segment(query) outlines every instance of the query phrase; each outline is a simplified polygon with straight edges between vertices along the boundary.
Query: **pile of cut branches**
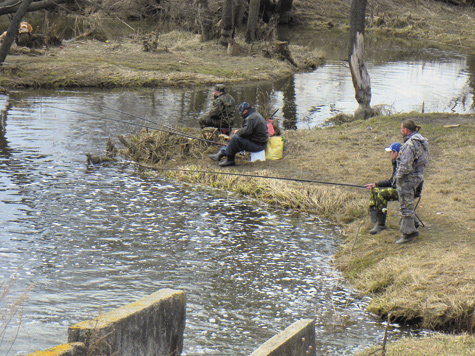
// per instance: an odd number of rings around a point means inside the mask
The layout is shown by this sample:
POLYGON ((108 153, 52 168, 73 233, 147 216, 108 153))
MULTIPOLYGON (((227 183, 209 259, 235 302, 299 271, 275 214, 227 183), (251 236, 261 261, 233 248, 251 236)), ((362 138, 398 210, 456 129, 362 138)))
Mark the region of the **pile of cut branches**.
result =
POLYGON ((150 130, 142 130, 134 134, 126 136, 122 135, 118 136, 119 141, 125 146, 125 149, 119 150, 119 153, 125 157, 132 160, 149 164, 164 164, 169 161, 172 160, 201 159, 210 146, 214 146, 213 143, 202 140, 193 129, 184 129, 182 133, 188 133, 190 137, 175 134, 170 132, 150 130))

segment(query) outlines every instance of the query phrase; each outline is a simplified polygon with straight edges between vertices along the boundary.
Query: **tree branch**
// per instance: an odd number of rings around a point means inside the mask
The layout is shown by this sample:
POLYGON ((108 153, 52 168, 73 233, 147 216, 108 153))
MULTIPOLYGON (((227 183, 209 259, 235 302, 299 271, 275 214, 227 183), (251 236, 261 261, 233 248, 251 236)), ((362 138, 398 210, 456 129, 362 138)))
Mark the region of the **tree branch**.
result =
MULTIPOLYGON (((40 10, 55 6, 59 4, 67 2, 69 0, 43 0, 34 2, 28 7, 27 12, 31 12, 40 10)), ((7 0, 0 3, 0 15, 15 13, 23 1, 15 0, 7 0)))

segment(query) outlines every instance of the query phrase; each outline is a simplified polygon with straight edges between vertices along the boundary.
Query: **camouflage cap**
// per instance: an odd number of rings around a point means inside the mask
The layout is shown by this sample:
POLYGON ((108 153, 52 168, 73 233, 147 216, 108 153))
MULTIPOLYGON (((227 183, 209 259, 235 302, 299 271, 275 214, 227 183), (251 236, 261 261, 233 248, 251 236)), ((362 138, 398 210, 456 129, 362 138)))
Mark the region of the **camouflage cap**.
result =
POLYGON ((214 88, 214 90, 220 92, 224 93, 226 90, 226 86, 223 84, 216 84, 214 88))

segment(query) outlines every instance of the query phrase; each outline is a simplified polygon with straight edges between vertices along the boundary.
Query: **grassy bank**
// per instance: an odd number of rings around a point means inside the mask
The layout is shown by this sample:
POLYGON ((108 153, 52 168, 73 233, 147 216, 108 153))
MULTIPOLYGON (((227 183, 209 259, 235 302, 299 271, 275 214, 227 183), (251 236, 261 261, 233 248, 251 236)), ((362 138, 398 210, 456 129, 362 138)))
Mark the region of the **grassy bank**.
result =
MULTIPOLYGON (((419 40, 422 45, 462 49, 470 52, 475 46, 475 9, 471 7, 454 6, 441 1, 425 0, 416 1, 410 0, 370 0, 367 4, 367 10, 366 33, 385 35, 391 38, 398 38, 403 41, 408 39, 419 40)), ((349 28, 349 18, 351 1, 345 0, 328 1, 318 0, 314 1, 294 0, 296 16, 303 25, 322 31, 335 28, 345 30, 349 28)))
MULTIPOLYGON (((371 226, 367 212, 368 193, 365 189, 245 177, 225 176, 214 173, 190 173, 179 171, 158 172, 182 181, 209 185, 259 199, 280 209, 311 212, 340 226, 345 240, 334 260, 335 265, 361 294, 373 297, 367 309, 385 319, 390 314, 391 320, 427 329, 454 332, 473 332, 475 325, 475 238, 472 194, 475 190, 472 185, 475 162, 475 122, 473 116, 441 114, 408 114, 389 117, 378 117, 327 128, 285 132, 286 150, 282 160, 251 163, 248 159, 240 159, 237 166, 224 171, 244 174, 296 178, 361 185, 390 177, 392 169, 388 155, 383 149, 390 143, 401 139, 399 131, 400 119, 412 116, 422 127, 422 133, 430 142, 430 162, 426 171, 423 198, 417 210, 426 227, 419 228, 421 235, 412 243, 402 246, 394 244, 399 235, 398 225, 399 219, 397 201, 389 204, 388 229, 375 236, 366 233, 371 226), (460 126, 448 128, 447 124, 460 126)), ((177 152, 171 161, 161 162, 159 167, 189 170, 219 172, 223 170, 207 157, 207 153, 216 151, 216 147, 202 148, 190 155, 177 152)), ((432 338, 434 351, 453 340, 453 347, 460 347, 460 338, 447 336, 442 338, 432 338)), ((420 355, 418 345, 403 355, 420 355)), ((462 354, 454 350, 450 352, 441 351, 432 355, 462 354)), ((463 345, 473 345, 473 338, 465 336, 463 345)), ((430 342, 426 338, 411 341, 414 345, 430 342)), ((388 355, 401 355, 397 345, 388 355)))
MULTIPOLYGON (((405 338, 394 343, 387 345, 386 350, 386 356, 408 356, 412 355, 416 356, 434 356, 438 355, 451 356, 473 356, 475 353, 475 338, 468 335, 452 336, 436 334, 437 335, 428 336, 420 338, 405 338)), ((381 355, 380 346, 374 347, 357 354, 358 356, 381 355)))
MULTIPOLYGON (((215 41, 204 44, 200 42, 199 36, 188 32, 173 31, 160 37, 160 44, 158 50, 151 52, 144 52, 142 43, 136 40, 124 40, 106 42, 92 41, 74 41, 64 44, 63 48, 56 48, 40 51, 36 56, 34 50, 16 49, 0 69, 0 86, 7 88, 27 88, 97 87, 104 88, 127 87, 149 87, 195 85, 210 85, 217 82, 230 83, 276 79, 290 75, 296 70, 290 64, 276 58, 265 58, 262 51, 270 51, 268 44, 263 43, 253 46, 243 44, 239 56, 227 56, 226 49, 215 41), (252 65, 248 62, 252 57, 252 65)), ((317 66, 323 63, 323 54, 318 51, 307 52, 305 48, 296 46, 292 48, 296 62, 303 68, 309 65, 317 66)))

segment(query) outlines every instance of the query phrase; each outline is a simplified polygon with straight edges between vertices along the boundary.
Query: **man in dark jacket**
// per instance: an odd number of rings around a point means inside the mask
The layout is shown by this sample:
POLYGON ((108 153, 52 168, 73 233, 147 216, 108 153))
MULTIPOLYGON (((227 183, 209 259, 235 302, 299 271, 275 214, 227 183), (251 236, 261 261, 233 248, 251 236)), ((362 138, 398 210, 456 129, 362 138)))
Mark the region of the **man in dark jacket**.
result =
POLYGON ((386 222, 388 201, 393 201, 398 200, 398 194, 396 184, 396 177, 398 161, 397 160, 400 149, 400 143, 395 142, 384 149, 389 152, 389 155, 392 161, 393 168, 393 172, 390 179, 380 181, 376 183, 370 183, 365 185, 366 188, 371 190, 369 205, 369 209, 371 218, 371 222, 376 224, 373 228, 369 230, 369 234, 376 234, 381 231, 386 229, 386 222))
POLYGON ((230 94, 226 92, 226 88, 224 84, 217 84, 214 89, 214 98, 211 109, 204 115, 199 119, 199 123, 202 130, 205 127, 214 127, 219 129, 228 134, 233 124, 233 119, 235 108, 235 100, 230 94))
POLYGON ((235 165, 235 155, 239 152, 243 151, 254 152, 258 152, 264 150, 266 146, 268 138, 268 133, 267 124, 264 118, 259 114, 255 108, 250 107, 247 102, 242 102, 238 107, 238 111, 244 119, 243 127, 239 130, 235 130, 227 146, 221 149, 215 154, 210 156, 210 158, 216 161, 220 161, 226 155, 226 160, 218 164, 222 167, 235 165))

